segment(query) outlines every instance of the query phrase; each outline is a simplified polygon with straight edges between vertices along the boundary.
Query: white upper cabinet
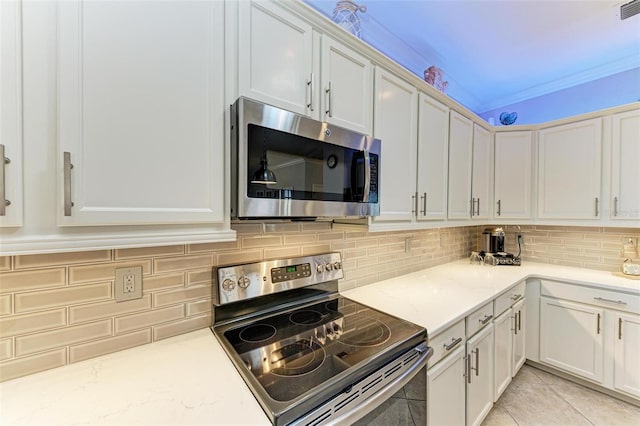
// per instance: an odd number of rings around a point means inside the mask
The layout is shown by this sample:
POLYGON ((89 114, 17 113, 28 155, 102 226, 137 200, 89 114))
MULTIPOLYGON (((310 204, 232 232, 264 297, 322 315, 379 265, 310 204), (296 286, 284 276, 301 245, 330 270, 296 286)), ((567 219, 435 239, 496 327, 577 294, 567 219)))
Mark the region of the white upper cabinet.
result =
POLYGON ((238 44, 238 76, 239 94, 260 101, 297 113, 316 116, 313 84, 318 84, 314 75, 312 53, 313 49, 312 28, 308 22, 289 12, 275 2, 241 1, 237 3, 239 8, 238 44))
POLYGON ((1 1, 0 6, 0 227, 14 227, 23 225, 22 139, 22 56, 21 1, 1 1))
POLYGON ((538 219, 598 219, 601 215, 601 192, 602 122, 601 117, 541 130, 539 134, 538 206, 538 219))
POLYGON ((328 36, 323 34, 322 41, 321 78, 320 117, 324 121, 365 134, 371 134, 373 109, 372 103, 373 91, 373 69, 370 60, 328 36))
POLYGON ((473 143, 473 122, 455 111, 451 111, 449 125, 449 152, 448 175, 448 219, 469 219, 471 215, 472 200, 471 191, 472 167, 473 143))
POLYGON ((471 187, 472 189, 472 218, 477 219, 488 219, 491 215, 491 192, 493 172, 493 137, 492 133, 474 123, 473 128, 473 159, 471 187))
POLYGON ((417 188, 419 199, 417 220, 445 220, 447 208, 448 145, 449 135, 449 108, 423 93, 419 93, 418 139, 417 154, 418 161, 417 166, 417 188))
POLYGON ((640 220, 640 110, 636 110, 613 115, 612 130, 612 153, 611 212, 611 218, 618 220, 640 220))
POLYGON ((380 189, 380 216, 376 217, 374 221, 411 221, 417 211, 418 203, 416 189, 416 163, 414 155, 416 151, 417 137, 417 118, 418 96, 417 90, 410 84, 380 67, 375 68, 375 81, 376 93, 374 101, 374 132, 373 136, 381 140, 380 189))
POLYGON ((494 195, 495 199, 494 210, 496 219, 531 218, 532 156, 532 131, 516 131, 514 132, 498 132, 495 136, 495 170, 494 195))
POLYGON ((129 2, 64 1, 58 5, 58 170, 59 176, 58 225, 170 224, 218 222, 224 219, 224 102, 223 98, 224 4, 220 2, 145 1, 129 2))

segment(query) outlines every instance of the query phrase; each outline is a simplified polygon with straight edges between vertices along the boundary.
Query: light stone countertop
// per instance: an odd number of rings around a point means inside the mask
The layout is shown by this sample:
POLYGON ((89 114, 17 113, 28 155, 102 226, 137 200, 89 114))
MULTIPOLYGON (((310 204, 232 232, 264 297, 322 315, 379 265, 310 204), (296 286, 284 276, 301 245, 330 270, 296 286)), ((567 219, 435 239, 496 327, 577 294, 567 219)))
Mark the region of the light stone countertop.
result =
MULTIPOLYGON (((6 382, 0 384, 0 424, 5 425, 69 425, 73 424, 132 425, 188 425, 203 424, 226 425, 270 425, 268 419, 209 328, 175 337, 6 382)), ((472 265, 463 260, 342 292, 347 297, 426 327, 432 337, 477 308, 524 279, 531 277, 545 278, 587 285, 592 285, 640 295, 640 281, 617 277, 608 272, 527 262, 521 267, 493 267, 472 265)))

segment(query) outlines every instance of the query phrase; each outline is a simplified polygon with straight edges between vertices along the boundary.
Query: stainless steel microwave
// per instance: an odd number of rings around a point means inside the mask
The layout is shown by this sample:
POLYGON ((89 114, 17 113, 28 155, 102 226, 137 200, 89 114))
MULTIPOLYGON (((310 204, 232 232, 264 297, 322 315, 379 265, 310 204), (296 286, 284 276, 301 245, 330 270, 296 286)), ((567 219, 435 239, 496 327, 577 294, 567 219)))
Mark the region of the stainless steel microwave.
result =
POLYGON ((379 190, 381 141, 371 137, 272 106, 241 97, 231 107, 231 217, 241 219, 361 217, 379 215, 379 190))

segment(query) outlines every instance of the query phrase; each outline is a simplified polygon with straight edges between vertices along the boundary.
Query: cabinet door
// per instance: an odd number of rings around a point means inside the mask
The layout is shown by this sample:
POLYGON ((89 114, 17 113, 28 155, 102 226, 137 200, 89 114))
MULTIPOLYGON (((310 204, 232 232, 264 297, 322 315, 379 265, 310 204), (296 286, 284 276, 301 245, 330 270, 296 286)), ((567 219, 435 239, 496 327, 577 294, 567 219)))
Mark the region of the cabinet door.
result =
POLYGON ((420 93, 419 98, 418 141, 417 187, 419 198, 419 207, 418 220, 446 220, 447 200, 448 149, 449 137, 449 108, 434 100, 424 93, 420 93))
POLYGON ((474 123, 473 128, 473 142, 472 179, 471 183, 472 189, 472 217, 478 219, 486 219, 490 217, 491 211, 490 207, 492 178, 493 170, 492 156, 493 152, 493 134, 474 123))
POLYGON ((614 351, 615 363, 614 388, 621 391, 632 395, 636 397, 640 397, 640 316, 636 315, 616 312, 614 316, 615 322, 615 338, 614 351))
POLYGON ((447 426, 445 425, 458 426, 464 424, 465 420, 465 366, 464 347, 460 347, 440 362, 427 371, 427 425, 432 426, 447 426))
POLYGON ((21 1, 1 1, 0 6, 0 227, 8 227, 21 226, 23 222, 22 141, 22 78, 21 1))
POLYGON ((532 131, 520 131, 518 132, 500 132, 495 135, 495 180, 494 184, 495 192, 495 218, 531 218, 531 195, 532 131))
POLYGON ((540 297, 540 361, 598 383, 602 383, 603 377, 603 332, 604 310, 582 304, 540 297))
POLYGON ((375 74, 376 96, 374 102, 374 137, 381 139, 380 190, 380 216, 376 217, 374 221, 411 221, 415 214, 417 204, 416 193, 416 163, 415 158, 417 138, 417 91, 413 86, 383 69, 376 67, 375 74))
POLYGON ((373 109, 372 101, 373 93, 373 76, 372 65, 368 59, 326 35, 324 35, 322 41, 322 66, 321 77, 322 81, 321 106, 321 114, 322 120, 365 134, 371 134, 373 109))
POLYGON ((224 115, 222 58, 223 54, 223 4, 219 2, 92 2, 65 1, 59 4, 58 74, 59 100, 59 169, 66 192, 70 190, 70 197, 59 196, 59 225, 79 225, 185 223, 222 221, 224 212, 224 115), (68 151, 73 169, 61 162, 68 151))
POLYGON ((467 341, 467 360, 468 364, 467 373, 470 374, 467 378, 467 399, 466 403, 467 407, 466 424, 475 426, 481 424, 483 420, 492 408, 493 404, 494 386, 493 387, 494 373, 493 369, 494 363, 494 355, 493 351, 494 343, 494 328, 492 322, 473 337, 467 341))
POLYGON ((497 401, 500 396, 510 383, 513 376, 512 371, 513 343, 513 328, 515 319, 514 319, 511 308, 498 316, 494 321, 494 393, 493 402, 497 401))
POLYGON ((471 215, 471 188, 472 168, 473 124, 470 120, 454 111, 450 111, 449 145, 448 190, 448 219, 469 219, 471 215))
POLYGON ((312 84, 312 28, 310 24, 285 10, 275 2, 267 1, 240 1, 239 5, 238 63, 239 63, 238 74, 239 94, 244 96, 302 114, 312 113, 311 97, 313 89, 312 84))
POLYGON ((640 110, 617 114, 613 116, 612 159, 612 183, 611 218, 619 220, 636 220, 640 218, 640 179, 640 110))
POLYGON ((511 366, 512 364, 512 376, 515 376, 520 369, 524 364, 526 360, 526 304, 525 299, 522 299, 512 306, 513 328, 513 349, 512 353, 513 355, 511 366))
POLYGON ((577 219, 594 219, 600 217, 601 181, 601 164, 602 126, 600 117, 595 119, 540 130, 539 153, 538 212, 538 218, 577 219))

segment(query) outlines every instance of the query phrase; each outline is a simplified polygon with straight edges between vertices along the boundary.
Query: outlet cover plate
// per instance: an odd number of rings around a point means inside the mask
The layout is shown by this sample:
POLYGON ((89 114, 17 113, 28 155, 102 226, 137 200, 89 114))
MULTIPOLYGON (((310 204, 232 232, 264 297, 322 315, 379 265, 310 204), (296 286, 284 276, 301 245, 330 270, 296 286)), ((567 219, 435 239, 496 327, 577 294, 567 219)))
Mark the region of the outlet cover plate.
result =
POLYGON ((137 267, 119 268, 115 269, 115 300, 118 302, 129 300, 138 299, 142 297, 142 265, 137 267), (133 281, 134 290, 131 292, 124 292, 125 282, 125 276, 133 276, 133 281))

